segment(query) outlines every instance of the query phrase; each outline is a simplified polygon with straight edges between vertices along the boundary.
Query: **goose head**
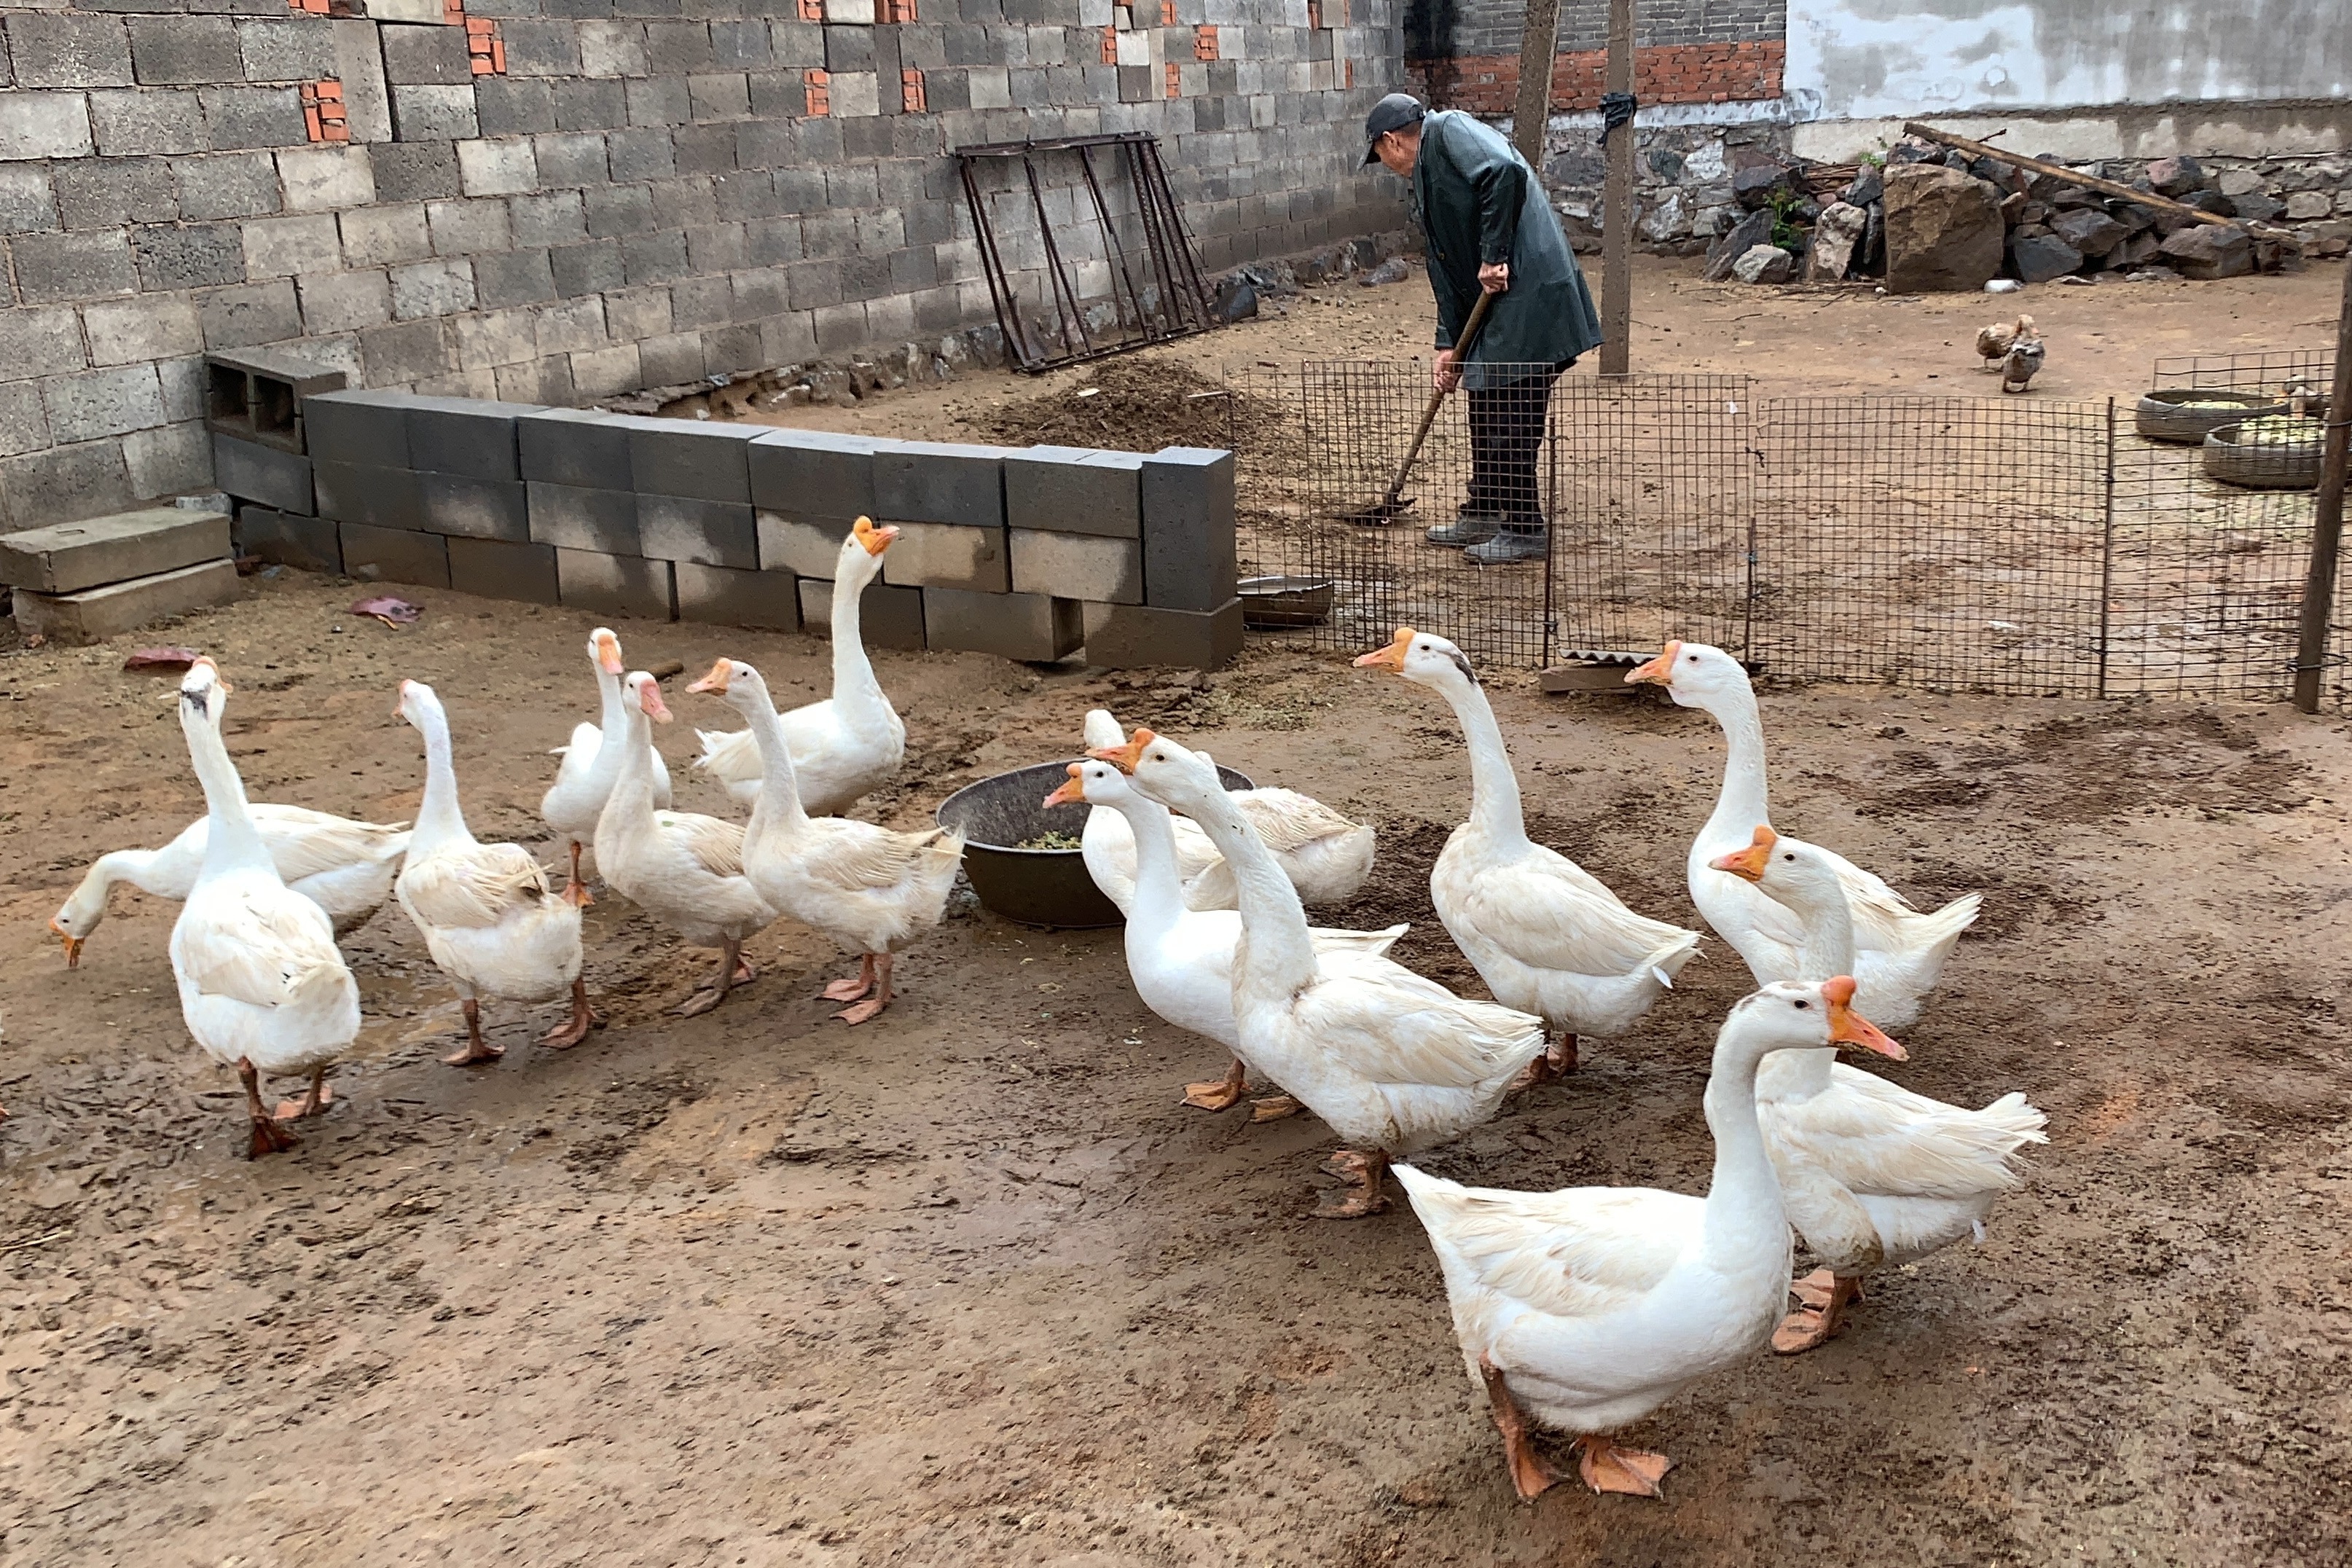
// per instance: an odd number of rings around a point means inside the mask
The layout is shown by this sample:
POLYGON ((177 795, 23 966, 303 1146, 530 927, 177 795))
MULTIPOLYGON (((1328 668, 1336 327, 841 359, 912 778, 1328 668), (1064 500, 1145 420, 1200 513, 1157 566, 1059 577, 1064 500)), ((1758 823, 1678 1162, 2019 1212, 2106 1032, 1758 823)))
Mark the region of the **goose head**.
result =
POLYGON ((423 732, 429 732, 436 724, 446 728, 446 713, 436 691, 426 683, 404 679, 401 684, 394 714, 423 732))
POLYGON ((1124 746, 1088 752, 1090 757, 1111 764, 1133 780, 1133 786, 1144 796, 1194 817, 1225 802, 1226 792, 1212 761, 1144 728, 1138 728, 1124 746))
POLYGON ((1083 726, 1084 745, 1089 755, 1097 751, 1115 749, 1125 745, 1128 737, 1114 715, 1106 710, 1095 709, 1086 714, 1083 726))
POLYGON ((48 929, 61 940, 68 969, 78 968, 79 952, 89 935, 104 919, 104 887, 100 887, 96 899, 85 899, 82 889, 77 888, 48 922, 48 929))
POLYGON ((1447 638, 1401 626, 1390 644, 1355 658, 1355 667, 1385 668, 1416 683, 1442 689, 1479 684, 1474 669, 1465 655, 1447 638))
POLYGON ((1047 807, 1076 804, 1115 806, 1139 798, 1126 776, 1111 763, 1097 760, 1068 763, 1066 780, 1042 802, 1047 807))
POLYGON ((587 650, 593 666, 604 674, 617 677, 625 672, 621 646, 616 635, 609 628, 599 626, 593 631, 588 640, 587 650))
POLYGON ((1720 649, 1707 645, 1677 639, 1669 641, 1660 655, 1627 673, 1625 679, 1628 684, 1655 684, 1664 686, 1677 705, 1705 708, 1751 689, 1748 674, 1738 661, 1720 649))
POLYGON ((689 692, 717 696, 730 706, 748 714, 755 712, 760 705, 769 701, 763 678, 754 668, 741 661, 720 658, 715 661, 709 672, 688 686, 689 692))
POLYGON ((1710 868, 1737 876, 1753 884, 1775 900, 1801 913, 1828 908, 1845 895, 1838 870, 1823 850, 1807 842, 1778 835, 1768 825, 1758 825, 1749 847, 1713 858, 1710 868))
POLYGON ((219 673, 214 661, 207 656, 199 656, 191 665, 181 684, 181 710, 184 728, 193 721, 215 730, 219 728, 226 699, 234 689, 219 673))
POLYGON ((1766 985, 1736 1004, 1726 1022, 1718 1044, 1734 1047, 1735 1057, 1755 1062, 1776 1050, 1797 1048, 1863 1049, 1896 1060, 1908 1059, 1905 1049, 1851 1007, 1857 984, 1853 977, 1841 975, 1822 982, 1777 982, 1766 985))
POLYGON ((640 713, 657 722, 668 723, 674 717, 663 700, 656 679, 649 673, 641 670, 630 673, 624 681, 622 695, 625 710, 640 713))
POLYGON ((869 517, 858 517, 840 550, 836 572, 838 578, 861 584, 871 583, 882 571, 884 554, 901 533, 898 528, 889 524, 877 525, 869 517))

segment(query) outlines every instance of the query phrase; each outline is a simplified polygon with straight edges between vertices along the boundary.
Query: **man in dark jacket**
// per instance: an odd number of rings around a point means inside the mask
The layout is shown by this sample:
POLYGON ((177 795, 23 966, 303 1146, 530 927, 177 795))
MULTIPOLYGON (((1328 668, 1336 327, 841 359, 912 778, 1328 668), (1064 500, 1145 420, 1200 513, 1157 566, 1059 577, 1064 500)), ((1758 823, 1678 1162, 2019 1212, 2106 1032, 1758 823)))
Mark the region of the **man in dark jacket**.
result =
POLYGON ((1437 305, 1435 385, 1445 390, 1462 384, 1468 397, 1473 472, 1458 521, 1427 530, 1430 543, 1467 549, 1467 558, 1485 565, 1545 559, 1549 544, 1537 473, 1553 382, 1580 355, 1602 341, 1597 313, 1568 242, 1536 174, 1504 136, 1471 115, 1456 111, 1428 112, 1408 94, 1391 94, 1368 115, 1366 164, 1377 162, 1410 184, 1415 216, 1427 241, 1426 266, 1437 305), (1455 346, 1480 292, 1495 295, 1478 338, 1464 351, 1455 346))

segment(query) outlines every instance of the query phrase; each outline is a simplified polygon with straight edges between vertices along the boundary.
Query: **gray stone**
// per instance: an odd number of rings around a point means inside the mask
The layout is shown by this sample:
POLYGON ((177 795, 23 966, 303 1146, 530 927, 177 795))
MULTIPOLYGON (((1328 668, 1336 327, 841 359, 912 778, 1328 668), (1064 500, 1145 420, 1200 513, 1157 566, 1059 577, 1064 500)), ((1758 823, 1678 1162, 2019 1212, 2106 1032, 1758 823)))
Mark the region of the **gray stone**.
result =
POLYGON ((266 283, 208 289, 196 296, 206 349, 232 349, 282 341, 300 335, 301 327, 295 289, 290 279, 277 279, 266 283))
POLYGON ((2215 186, 2221 194, 2233 199, 2263 191, 2264 186, 2263 175, 2254 170, 2242 168, 2221 170, 2215 176, 2215 186))
POLYGON ((1221 668, 1240 655, 1244 637, 1241 601, 1236 598, 1212 611, 1199 612, 1111 604, 1088 604, 1084 606, 1085 654, 1088 663, 1117 668, 1163 667, 1213 669, 1221 668))
POLYGON ((539 412, 531 405, 457 397, 423 397, 410 404, 405 410, 409 465, 421 470, 496 480, 520 479, 517 426, 519 416, 539 412))
POLYGON ((1706 253, 1706 264, 1703 275, 1706 280, 1719 282, 1731 279, 1734 265, 1754 247, 1770 244, 1777 216, 1768 208, 1745 214, 1740 220, 1712 242, 1706 253))
POLYGON ((661 621, 675 619, 674 567, 670 562, 561 548, 556 550, 556 567, 562 604, 604 616, 661 621))
POLYGON ((379 199, 387 202, 416 202, 453 198, 461 195, 462 184, 453 143, 446 142, 390 143, 370 148, 372 165, 379 199))
MULTIPOLYGON (((874 582, 865 589, 858 601, 860 639, 867 647, 919 651, 926 647, 923 590, 874 582)), ((828 638, 831 633, 833 583, 824 579, 803 577, 797 579, 802 630, 828 638)))
POLYGON ((2166 260, 2186 279, 2207 280, 2247 274, 2254 269, 2252 238, 2242 227, 2199 224, 2181 228, 2165 238, 2158 248, 2166 260))
POLYGON ((2076 271, 2084 263, 2083 252, 2053 235, 2013 237, 2009 245, 2009 264, 2015 277, 2028 284, 2046 282, 2076 271))
POLYGON ((2178 198, 2205 188, 2209 179, 2201 165, 2193 158, 2184 155, 2153 160, 2147 165, 2146 177, 2152 188, 2159 194, 2178 198))
POLYGON ((425 505, 418 474, 407 468, 347 463, 313 458, 313 479, 319 515, 342 521, 414 531, 425 531, 425 505))
POLYGON ((79 92, 45 92, 15 90, 0 94, 0 161, 81 157, 93 150, 89 95, 79 92))
POLYGON ((29 164, 0 164, 0 233, 16 234, 55 231, 60 226, 51 178, 46 167, 29 164))
POLYGON ((1742 283, 1769 285, 1787 283, 1795 272, 1795 258, 1787 250, 1775 245, 1759 245, 1751 247, 1735 261, 1732 269, 1733 279, 1742 283))
POLYGON ((178 181, 180 216, 192 221, 265 216, 279 211, 279 190, 274 158, 269 153, 258 151, 175 159, 172 165, 178 181))
POLYGON ((1882 200, 1884 195, 1884 177, 1881 168, 1865 164, 1858 172, 1856 177, 1842 195, 1843 201, 1853 206, 1866 208, 1873 203, 1882 200))
POLYGON ((1733 196, 1738 205, 1749 211, 1771 210, 1778 202, 1792 203, 1807 195, 1789 166, 1774 163, 1765 163, 1734 171, 1731 181, 1733 196))
POLYGON ((478 303, 471 264, 461 258, 443 258, 392 268, 389 275, 393 317, 402 320, 453 315, 470 310, 478 303))
POLYGON ((1009 531, 1013 592, 1076 597, 1108 603, 1142 604, 1145 598, 1144 547, 1137 541, 1017 529, 1009 531))
POLYGON ((1141 468, 1142 540, 1147 601, 1158 607, 1205 612, 1216 610, 1234 596, 1236 574, 1235 510, 1235 463, 1230 451, 1171 446, 1144 458, 1141 468))
POLYGON ((2050 232, 2085 258, 2104 258, 2127 236, 2126 226, 2101 210, 2085 208, 2055 213, 2049 221, 2050 232))
POLYGON ((1000 528, 1005 521, 1001 447, 961 444, 903 442, 878 448, 873 458, 876 517, 890 521, 929 521, 1000 528))
POLYGON ((128 86, 133 81, 131 59, 123 22, 120 17, 64 11, 16 10, 6 17, 7 49, 14 65, 14 85, 20 89, 128 86))
POLYGON ((1837 201, 1824 208, 1813 229, 1806 258, 1807 281, 1835 282, 1843 279, 1851 268, 1854 252, 1867 226, 1867 214, 1863 207, 1837 201))
MULTIPOLYGON (((87 121, 100 153, 110 156, 202 153, 211 146, 199 94, 188 90, 133 89, 89 93, 87 121)), ((6 155, 5 128, 0 129, 0 155, 6 155)), ((0 107, 0 127, 5 126, 5 107, 0 107)), ((87 140, 80 151, 89 151, 87 140)))
POLYGON ((133 16, 128 19, 131 55, 137 82, 145 85, 204 85, 243 81, 245 75, 233 21, 223 16, 133 16))
POLYGON ((469 139, 479 134, 473 87, 428 84, 394 85, 388 87, 395 133, 402 142, 428 142, 469 139))
POLYGON ((759 568, 758 538, 753 510, 748 502, 731 502, 640 492, 636 501, 641 550, 648 557, 751 571, 759 568))
MULTIPOLYGON (((742 504, 745 538, 751 537, 749 449, 754 439, 765 433, 763 427, 680 420, 635 419, 629 424, 629 451, 634 487, 643 493, 742 504)), ((707 564, 754 567, 755 560, 707 560, 707 564)), ((677 559, 701 559, 682 555, 677 559)))
POLYGON ((545 544, 452 535, 446 540, 452 590, 485 597, 551 605, 561 603, 555 549, 545 544))
POLYGON ((2237 216, 2252 223, 2263 224, 2276 222, 2287 210, 2286 204, 2266 194, 2257 191, 2231 197, 2237 216))
POLYGON ((142 226, 132 231, 131 245, 133 264, 140 284, 150 292, 242 283, 247 278, 245 247, 240 226, 226 224, 142 226))
POLYGON ((234 563, 226 558, 130 581, 56 596, 22 590, 14 595, 15 615, 23 635, 66 646, 79 646, 103 641, 163 618, 229 602, 237 595, 238 578, 234 563))
POLYGON ((1011 526, 1126 538, 1142 537, 1141 472, 1144 459, 1141 454, 1055 447, 1042 447, 1006 452, 1003 459, 1006 518, 1011 526))
POLYGON ((136 222, 167 223, 180 216, 174 184, 169 165, 158 158, 118 159, 81 159, 56 165, 53 172, 57 206, 66 228, 83 229, 116 226, 136 222))
POLYGON ((254 557, 265 563, 333 575, 343 574, 340 526, 331 521, 311 516, 296 516, 266 507, 239 506, 235 521, 235 551, 239 557, 254 557))
POLYGON ((0 374, 10 377, 45 375, 81 370, 89 363, 83 346, 81 324, 71 308, 54 307, 0 310, 0 374))
POLYGON ((415 382, 443 374, 448 369, 448 345, 443 322, 426 320, 373 328, 359 334, 362 380, 379 385, 415 382))
POLYGON ((347 521, 339 529, 345 574, 361 580, 446 589, 451 586, 447 542, 442 535, 347 521))
POLYGON ((470 86, 474 80, 464 29, 443 25, 418 26, 384 23, 379 28, 388 84, 394 87, 423 84, 470 86))
POLYGON ((48 426, 54 438, 61 442, 98 439, 164 423, 159 380, 153 364, 142 363, 54 377, 42 384, 48 426))
POLYGON ((226 557, 229 551, 229 520, 225 513, 165 507, 142 510, 0 535, 0 584, 50 594, 68 594, 100 585, 147 576, 226 557))
POLYGON ((305 16, 239 20, 235 24, 245 79, 254 82, 306 82, 338 76, 340 66, 333 24, 326 18, 305 16))
POLYGON ((953 523, 899 522, 899 535, 884 555, 883 581, 901 585, 956 587, 976 592, 1004 593, 1010 588, 1006 531, 953 523))
POLYGON ((801 625, 796 579, 785 574, 723 568, 680 562, 674 563, 677 609, 679 620, 782 631, 799 631, 801 625))
POLYGON ((526 482, 530 535, 534 541, 567 549, 590 551, 611 555, 641 555, 635 494, 621 489, 586 488, 531 479, 526 482))
POLYGON ((1927 163, 1907 163, 1886 171, 1885 211, 1887 289, 1896 293, 1978 290, 1999 271, 2003 259, 2005 231, 1994 187, 1956 170, 1927 163))
POLYGON ((950 588, 924 588, 923 616, 927 644, 933 650, 985 653, 1010 659, 1034 662, 1055 662, 1076 651, 1084 642, 1083 610, 1077 600, 1032 595, 971 593, 950 588))
POLYGON ((89 233, 22 235, 10 241, 18 294, 27 303, 88 300, 136 292, 141 284, 125 236, 118 229, 89 233))
POLYGON ((207 88, 199 89, 210 147, 215 150, 302 146, 308 140, 296 88, 289 87, 207 88))
POLYGON ((459 475, 419 470, 415 477, 422 505, 422 526, 426 531, 483 539, 501 539, 520 543, 530 539, 526 489, 520 481, 476 479, 459 475))
POLYGON ((2291 221, 2308 221, 2331 216, 2336 206, 2332 193, 2317 190, 2295 191, 2287 195, 2284 204, 2284 216, 2291 221))
POLYGON ((215 432, 210 435, 215 482, 230 496, 293 514, 312 515, 317 511, 310 459, 265 445, 215 432))
POLYGON ((613 416, 595 410, 536 409, 518 416, 517 426, 520 475, 527 480, 547 481, 572 488, 625 492, 635 489, 627 426, 613 416))
POLYGON ((84 324, 93 362, 100 365, 118 365, 198 353, 203 350, 202 328, 194 301, 183 297, 150 295, 120 301, 90 304, 83 309, 84 324))

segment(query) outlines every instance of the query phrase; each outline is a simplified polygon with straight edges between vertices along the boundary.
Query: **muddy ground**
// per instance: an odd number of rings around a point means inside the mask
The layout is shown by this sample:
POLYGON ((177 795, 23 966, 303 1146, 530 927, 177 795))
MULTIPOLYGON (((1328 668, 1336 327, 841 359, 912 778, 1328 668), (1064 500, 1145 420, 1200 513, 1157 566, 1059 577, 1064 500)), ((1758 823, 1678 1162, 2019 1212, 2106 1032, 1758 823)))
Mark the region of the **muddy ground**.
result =
MULTIPOLYGON (((1352 1226, 1307 1220, 1330 1135, 1308 1118, 1256 1127, 1177 1103, 1218 1054, 1146 1014, 1127 985, 1116 932, 1026 931, 964 904, 901 963, 898 1005, 852 1031, 814 994, 839 957, 788 924, 753 942, 763 977, 710 1017, 669 1016, 708 963, 612 895, 590 911, 589 984, 609 1025, 568 1054, 533 1045, 552 1012, 491 1007, 498 1066, 446 1068, 457 1005, 396 910, 348 941, 368 1020, 331 1112, 289 1157, 247 1163, 234 1079, 186 1040, 164 953, 173 907, 126 889, 71 973, 42 923, 95 853, 163 839, 198 810, 166 679, 120 672, 123 646, 0 652, 0 1563, 35 1564, 2341 1564, 2352 1552, 2352 1080, 2340 1003, 2352 873, 2347 726, 2271 709, 1998 700, 1828 686, 1766 693, 1781 824, 1851 853, 1923 902, 1979 889, 1987 903, 1895 1076, 1969 1104, 2021 1088, 2050 1113, 2052 1140, 1988 1240, 1896 1273, 1829 1348, 1712 1377, 1636 1434, 1678 1459, 1663 1504, 1561 1489, 1520 1506, 1451 1337, 1438 1271, 1409 1208, 1352 1226)), ((1468 795, 1459 737, 1433 695, 1333 660, 1263 648, 1211 679, 1034 670, 975 656, 877 655, 910 731, 908 769, 860 813, 910 826, 961 783, 1072 751, 1082 710, 1100 702, 1379 823, 1375 880, 1337 920, 1417 922, 1398 956, 1466 990, 1477 983, 1429 912, 1425 871, 1468 795)), ((211 648, 235 682, 230 744, 254 795, 386 820, 412 812, 422 775, 415 733, 390 715, 402 676, 442 690, 475 830, 541 843, 534 808, 569 726, 592 712, 582 616, 428 593, 425 621, 400 632, 345 615, 352 587, 280 574, 237 604, 138 637, 211 648)), ((1706 717, 1634 699, 1548 699, 1506 673, 1492 681, 1538 831, 1656 915, 1690 921, 1681 856, 1713 798, 1722 752, 1706 717)), ((1704 1185, 1710 1155, 1698 1103, 1713 1030, 1745 973, 1717 942, 1642 1030, 1424 1163, 1482 1184, 1704 1185)), ((788 701, 823 689, 822 642, 685 626, 621 625, 632 664, 748 658, 788 701)), ((718 704, 680 694, 665 745, 687 805, 726 808, 684 762, 718 704)))

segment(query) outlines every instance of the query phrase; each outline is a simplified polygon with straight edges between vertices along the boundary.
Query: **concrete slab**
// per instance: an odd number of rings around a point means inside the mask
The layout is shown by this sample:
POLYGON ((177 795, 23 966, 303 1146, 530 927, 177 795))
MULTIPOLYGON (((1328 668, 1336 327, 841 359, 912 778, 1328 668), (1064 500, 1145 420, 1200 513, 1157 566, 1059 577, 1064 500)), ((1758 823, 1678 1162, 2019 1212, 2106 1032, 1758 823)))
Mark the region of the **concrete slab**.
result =
POLYGON ((1055 447, 1042 447, 1007 453, 1003 460, 1006 515, 1008 526, 1130 539, 1142 537, 1140 475, 1144 458, 1142 454, 1055 447))
POLYGON ((611 616, 658 621, 675 620, 673 565, 668 562, 562 548, 555 551, 559 592, 562 605, 611 616))
POLYGON ((444 588, 450 586, 446 540, 441 535, 415 531, 381 527, 346 521, 340 525, 343 561, 347 575, 365 581, 444 588))
POLYGON ((1005 521, 1003 469, 1003 448, 987 446, 896 441, 877 449, 873 458, 876 521, 920 521, 1002 528, 1005 521))
POLYGON ((231 522, 226 512, 163 507, 83 520, 0 535, 0 582, 19 589, 49 594, 66 594, 230 557, 231 522))
POLYGON ((666 494, 638 494, 636 499, 641 552, 648 557, 745 570, 759 569, 758 538, 753 510, 748 503, 731 503, 666 494))
POLYGON ((767 431, 753 441, 748 453, 753 505, 797 521, 838 522, 843 530, 858 516, 876 517, 873 453, 886 443, 866 437, 832 432, 793 429, 767 431))
POLYGON ((601 410, 540 409, 517 416, 517 434, 520 476, 527 481, 545 481, 576 488, 626 491, 635 488, 629 457, 628 426, 601 410))
POLYGON ((677 616, 680 620, 764 629, 799 631, 801 621, 796 579, 785 573, 739 570, 682 563, 674 563, 677 616))
POLYGON ((1048 595, 1109 603, 1141 604, 1146 595, 1142 544, 1139 541, 1020 529, 1010 530, 1011 590, 1021 593, 1048 595))
POLYGON ((215 485, 229 496, 296 514, 315 515, 316 507, 310 459, 278 448, 214 431, 210 436, 215 485))
MULTIPOLYGON (((877 582, 868 585, 859 601, 860 638, 866 646, 914 651, 925 648, 922 589, 898 587, 877 582)), ((831 632, 833 583, 824 579, 801 578, 797 581, 803 630, 829 638, 831 632)))
POLYGON ((432 397, 420 400, 407 410, 407 436, 411 466, 420 470, 461 475, 480 479, 514 480, 520 478, 517 429, 520 416, 540 413, 538 405, 456 397, 432 397))
POLYGON ((923 591, 926 641, 930 649, 982 652, 1022 661, 1055 662, 1076 651, 1084 642, 1083 606, 1077 600, 1034 595, 967 592, 951 588, 927 587, 923 591))
POLYGON ((761 568, 769 572, 788 571, 803 576, 830 577, 836 569, 840 549, 852 525, 833 521, 813 521, 799 520, 773 510, 761 510, 756 515, 761 568))
POLYGON ((336 521, 421 531, 425 515, 419 474, 404 467, 383 467, 313 459, 313 478, 320 515, 336 521))
POLYGON ((1084 609, 1086 658, 1090 663, 1116 668, 1169 667, 1214 669, 1231 662, 1241 651, 1244 636, 1241 601, 1237 598, 1211 612, 1193 612, 1112 604, 1087 604, 1084 609))
POLYGON ((424 531, 527 543, 530 536, 526 490, 521 481, 476 479, 445 472, 419 472, 416 477, 422 502, 424 531))
POLYGON ((454 536, 446 540, 450 585, 454 590, 488 597, 552 605, 561 603, 554 547, 545 544, 454 536))
POLYGON ((627 490, 583 488, 537 480, 525 480, 530 539, 559 547, 626 556, 641 555, 636 496, 627 490))
POLYGON ((1235 595, 1234 461, 1230 451, 1171 447, 1143 459, 1140 477, 1143 514, 1144 577, 1147 601, 1154 606, 1200 612, 1216 611, 1235 595))
POLYGON ((1004 594, 1012 588, 1006 530, 954 524, 906 522, 897 524, 900 534, 884 554, 883 582, 901 585, 957 588, 981 593, 1004 594))
POLYGON ((225 558, 126 581, 56 595, 20 589, 14 594, 14 612, 20 629, 27 638, 38 637, 61 645, 84 645, 104 640, 166 617, 228 602, 236 595, 238 577, 233 562, 225 558))
POLYGON ((629 449, 634 488, 640 492, 744 505, 748 511, 751 498, 747 449, 768 427, 641 417, 628 420, 629 449))
POLYGON ((268 563, 335 575, 342 574, 341 540, 337 523, 328 520, 285 513, 269 508, 247 506, 239 508, 232 530, 236 554, 240 558, 251 556, 268 563))

